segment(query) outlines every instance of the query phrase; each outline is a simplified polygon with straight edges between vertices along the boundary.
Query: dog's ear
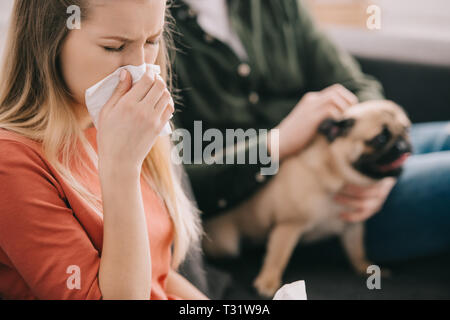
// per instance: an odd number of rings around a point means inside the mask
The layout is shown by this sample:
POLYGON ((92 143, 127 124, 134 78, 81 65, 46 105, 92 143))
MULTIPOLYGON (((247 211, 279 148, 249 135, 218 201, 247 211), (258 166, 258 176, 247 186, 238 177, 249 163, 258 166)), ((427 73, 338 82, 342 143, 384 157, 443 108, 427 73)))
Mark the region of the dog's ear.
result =
POLYGON ((336 120, 332 118, 326 118, 319 126, 318 132, 326 137, 329 142, 333 142, 336 138, 346 136, 350 130, 354 125, 356 121, 355 119, 351 118, 340 120, 336 120))

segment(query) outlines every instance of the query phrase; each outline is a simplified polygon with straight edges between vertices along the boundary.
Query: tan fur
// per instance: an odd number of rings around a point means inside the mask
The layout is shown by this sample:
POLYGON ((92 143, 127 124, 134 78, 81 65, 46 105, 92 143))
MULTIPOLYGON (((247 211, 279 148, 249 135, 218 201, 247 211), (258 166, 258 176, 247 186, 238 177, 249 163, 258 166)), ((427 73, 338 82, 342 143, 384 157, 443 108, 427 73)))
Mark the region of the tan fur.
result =
POLYGON ((389 101, 372 101, 352 107, 346 111, 344 118, 350 117, 357 120, 349 135, 338 139, 332 145, 321 135, 317 135, 308 147, 298 154, 285 160, 281 165, 278 174, 263 188, 246 202, 234 209, 205 224, 206 237, 203 243, 205 251, 210 256, 239 255, 239 241, 242 236, 255 240, 263 241, 267 239, 267 251, 262 268, 254 283, 260 294, 270 297, 281 285, 282 276, 292 253, 301 238, 305 243, 333 235, 339 235, 351 263, 358 273, 365 273, 370 263, 365 256, 363 241, 364 228, 362 223, 346 223, 337 216, 345 209, 332 200, 333 196, 346 184, 350 183, 363 186, 369 186, 377 181, 364 176, 350 166, 367 148, 363 142, 379 133, 383 124, 387 124, 392 132, 401 134, 411 123, 401 108, 389 101))

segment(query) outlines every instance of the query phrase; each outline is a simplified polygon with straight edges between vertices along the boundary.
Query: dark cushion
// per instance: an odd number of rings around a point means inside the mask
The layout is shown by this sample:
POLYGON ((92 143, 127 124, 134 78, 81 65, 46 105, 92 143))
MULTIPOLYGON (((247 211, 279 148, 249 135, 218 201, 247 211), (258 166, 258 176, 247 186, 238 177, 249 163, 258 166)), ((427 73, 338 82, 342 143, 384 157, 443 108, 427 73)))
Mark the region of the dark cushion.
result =
POLYGON ((387 98, 396 102, 405 108, 413 122, 421 122, 450 120, 450 66, 436 66, 394 61, 363 58, 358 58, 364 72, 377 78, 382 84, 385 90, 385 94, 387 98))

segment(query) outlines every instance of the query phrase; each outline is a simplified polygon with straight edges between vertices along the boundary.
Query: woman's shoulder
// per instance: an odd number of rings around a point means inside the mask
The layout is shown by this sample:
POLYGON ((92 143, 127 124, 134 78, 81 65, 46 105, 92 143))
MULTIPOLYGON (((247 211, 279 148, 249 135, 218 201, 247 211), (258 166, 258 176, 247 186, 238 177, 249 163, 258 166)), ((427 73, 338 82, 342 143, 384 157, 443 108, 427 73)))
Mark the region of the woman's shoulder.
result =
POLYGON ((40 143, 22 135, 18 133, 4 128, 0 128, 0 142, 3 146, 3 144, 7 145, 15 142, 15 143, 35 149, 39 149, 39 148, 41 144, 40 143))
POLYGON ((29 163, 45 165, 45 161, 42 155, 41 147, 40 143, 15 132, 1 128, 0 129, 0 166, 7 167, 12 171, 14 167, 29 163))
POLYGON ((56 188, 60 195, 62 192, 61 186, 50 163, 45 158, 41 149, 41 144, 18 133, 10 131, 0 128, 0 202, 6 198, 13 198, 26 191, 27 195, 36 192, 42 192, 43 188, 48 189, 52 189, 56 188))

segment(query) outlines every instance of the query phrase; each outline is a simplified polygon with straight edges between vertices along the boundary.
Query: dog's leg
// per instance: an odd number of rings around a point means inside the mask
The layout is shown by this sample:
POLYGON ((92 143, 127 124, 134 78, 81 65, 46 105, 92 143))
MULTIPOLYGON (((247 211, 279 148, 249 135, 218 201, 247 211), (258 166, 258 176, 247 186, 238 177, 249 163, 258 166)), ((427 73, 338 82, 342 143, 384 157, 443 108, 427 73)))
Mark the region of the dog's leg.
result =
POLYGON ((367 259, 365 254, 364 243, 364 227, 362 223, 353 223, 346 226, 345 230, 340 234, 340 240, 353 267, 358 274, 366 274, 368 268, 371 264, 367 259))
MULTIPOLYGON (((364 227, 363 223, 354 223, 348 225, 344 231, 340 236, 341 242, 353 267, 357 273, 363 275, 367 275, 367 268, 372 264, 366 257, 364 245, 364 227)), ((386 277, 390 276, 390 271, 384 268, 381 272, 382 276, 386 277)))
POLYGON ((296 224, 285 223, 281 224, 275 225, 270 234, 263 266, 259 274, 254 281, 254 285, 261 296, 272 297, 278 288, 280 288, 283 273, 297 244, 301 234, 304 229, 304 225, 296 224))
MULTIPOLYGON (((359 274, 363 275, 367 275, 367 267, 374 264, 368 260, 366 256, 366 251, 364 247, 364 223, 354 223, 348 225, 343 232, 340 237, 342 244, 353 267, 359 274)), ((391 270, 384 268, 381 271, 381 277, 391 277, 391 270)))
POLYGON ((206 255, 217 258, 231 256, 235 257, 239 254, 240 244, 240 233, 232 213, 227 213, 211 220, 205 223, 204 228, 206 235, 203 239, 203 248, 206 254, 206 255))

